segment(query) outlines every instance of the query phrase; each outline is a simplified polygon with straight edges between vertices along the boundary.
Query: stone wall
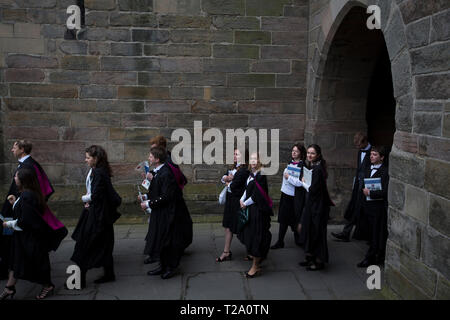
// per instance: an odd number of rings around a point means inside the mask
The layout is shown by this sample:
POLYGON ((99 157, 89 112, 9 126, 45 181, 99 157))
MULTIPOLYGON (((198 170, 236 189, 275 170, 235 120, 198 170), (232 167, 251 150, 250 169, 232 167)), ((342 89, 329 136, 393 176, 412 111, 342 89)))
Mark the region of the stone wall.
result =
MULTIPOLYGON (((417 299, 450 299, 450 265, 449 261, 450 251, 450 142, 449 99, 450 89, 449 57, 450 28, 448 23, 450 15, 450 1, 399 0, 393 1, 347 1, 321 0, 310 2, 308 96, 305 141, 320 139, 322 132, 318 129, 324 122, 323 117, 317 116, 323 83, 325 67, 333 37, 341 22, 352 7, 376 4, 381 8, 381 26, 391 62, 396 108, 396 130, 390 164, 389 209, 389 234, 385 272, 388 287, 402 298, 417 299)), ((339 129, 343 127, 334 122, 339 129)))
MULTIPOLYGON (((283 161, 288 161, 290 144, 295 141, 303 141, 305 117, 307 54, 308 0, 172 0, 86 0, 85 31, 79 34, 79 40, 65 40, 66 8, 77 1, 63 0, 0 0, 0 77, 3 164, 2 184, 7 189, 15 162, 9 151, 14 139, 27 138, 34 143, 33 156, 43 165, 56 189, 50 205, 66 224, 78 218, 87 169, 84 163, 84 149, 91 144, 100 144, 106 148, 115 174, 113 181, 124 200, 122 222, 145 221, 135 202, 138 177, 133 170, 137 163, 147 158, 150 137, 161 133, 169 139, 174 128, 187 128, 192 132, 193 120, 201 120, 204 128, 279 128, 283 161)), ((224 166, 181 166, 189 181, 184 193, 192 213, 204 216, 224 210, 217 203, 217 196, 221 189, 218 181, 224 170, 224 166)), ((279 199, 281 172, 271 179, 271 194, 274 199, 279 199)))

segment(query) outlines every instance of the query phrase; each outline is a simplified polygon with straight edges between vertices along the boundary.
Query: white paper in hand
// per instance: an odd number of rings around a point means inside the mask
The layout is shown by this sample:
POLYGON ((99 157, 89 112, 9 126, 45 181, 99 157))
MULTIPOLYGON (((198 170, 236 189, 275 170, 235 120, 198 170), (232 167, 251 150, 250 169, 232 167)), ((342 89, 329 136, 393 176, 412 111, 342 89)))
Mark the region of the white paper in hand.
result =
POLYGON ((309 189, 310 185, 311 187, 312 175, 312 169, 307 169, 305 166, 304 168, 303 175, 304 181, 304 185, 309 189))
POLYGON ((142 186, 147 190, 149 189, 150 185, 150 181, 147 179, 146 179, 142 182, 142 186))

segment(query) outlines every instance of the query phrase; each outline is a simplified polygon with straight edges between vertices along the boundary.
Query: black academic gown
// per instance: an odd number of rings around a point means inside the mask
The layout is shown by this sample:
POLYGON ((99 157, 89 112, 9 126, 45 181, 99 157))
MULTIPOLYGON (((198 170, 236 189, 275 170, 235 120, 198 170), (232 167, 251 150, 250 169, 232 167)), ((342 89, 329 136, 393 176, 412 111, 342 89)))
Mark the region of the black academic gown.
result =
MULTIPOLYGON (((296 226, 300 223, 305 203, 306 195, 306 191, 303 187, 299 186, 301 187, 295 187, 294 204, 295 218, 296 226)), ((299 166, 301 169, 301 175, 299 176, 299 180, 301 180, 303 176, 303 171, 304 163, 300 162, 299 166)))
POLYGON ((367 220, 365 216, 361 214, 361 204, 362 206, 360 195, 363 185, 363 181, 366 169, 371 166, 370 159, 370 150, 366 151, 362 163, 361 158, 362 151, 359 149, 357 159, 357 167, 355 172, 354 183, 352 190, 352 194, 351 199, 344 214, 344 218, 349 221, 349 225, 355 225, 355 231, 353 234, 353 238, 360 240, 366 240, 369 238, 367 237, 368 229, 367 220))
POLYGON ((181 170, 178 165, 173 162, 172 160, 170 151, 167 151, 167 159, 166 161, 169 165, 169 167, 174 175, 176 181, 180 188, 183 189, 184 187, 188 182, 186 177, 181 170))
POLYGON ((72 239, 76 242, 73 254, 71 258, 82 270, 87 271, 88 269, 101 267, 112 268, 113 264, 114 233, 113 224, 120 216, 117 210, 121 203, 121 197, 114 191, 109 174, 105 168, 93 168, 91 175, 92 179, 91 188, 91 201, 88 208, 83 209, 76 227, 72 235, 72 239))
POLYGON ((302 226, 300 236, 300 241, 304 243, 305 253, 315 258, 319 258, 323 262, 328 262, 327 229, 327 223, 329 218, 330 206, 334 206, 334 205, 329 196, 326 181, 324 168, 320 162, 312 167, 313 168, 311 185, 306 196, 306 200, 301 222, 302 222, 302 226))
POLYGON ((151 215, 148 234, 146 238, 147 244, 147 254, 153 256, 159 253, 161 266, 164 268, 176 268, 184 250, 192 241, 192 224, 186 207, 186 211, 180 210, 182 194, 173 174, 166 163, 155 173, 150 186, 149 195, 149 205, 152 210, 151 215))
POLYGON ((188 209, 183 196, 183 188, 188 182, 186 177, 181 170, 177 164, 172 161, 170 152, 168 150, 168 158, 166 162, 168 165, 178 185, 179 189, 176 193, 176 216, 177 222, 176 224, 177 232, 182 235, 183 239, 182 239, 184 250, 192 243, 193 237, 193 223, 188 209))
POLYGON ((369 243, 370 243, 368 251, 365 258, 374 263, 384 263, 386 243, 388 235, 388 229, 387 225, 388 215, 388 189, 389 179, 388 168, 383 164, 374 174, 372 177, 370 175, 372 170, 368 167, 365 174, 365 178, 382 178, 381 179, 382 190, 378 191, 370 191, 370 199, 379 199, 374 201, 368 201, 362 190, 360 194, 364 215, 368 218, 369 234, 369 243))
POLYGON ((258 171, 254 179, 247 184, 245 201, 251 197, 255 204, 248 206, 248 222, 244 227, 242 231, 238 234, 238 238, 246 247, 248 254, 254 257, 260 257, 265 258, 269 250, 272 237, 270 230, 271 218, 269 217, 273 216, 273 211, 266 199, 256 185, 255 180, 268 196, 268 188, 266 176, 262 174, 258 171))
POLYGON ((14 278, 26 280, 44 285, 51 284, 49 252, 49 238, 52 231, 42 218, 42 213, 38 208, 38 197, 31 191, 24 191, 21 195, 13 210, 13 217, 18 220, 16 225, 24 231, 13 231, 9 268, 14 271, 14 278))
MULTIPOLYGON (((22 162, 18 162, 20 163, 14 172, 12 181, 8 192, 5 198, 2 208, 1 214, 5 217, 12 217, 13 215, 12 206, 6 197, 10 195, 14 195, 17 199, 20 193, 17 186, 15 182, 14 177, 16 173, 19 168, 26 167, 33 170, 37 173, 38 179, 46 201, 47 201, 54 192, 54 189, 49 180, 45 172, 38 162, 30 156, 22 162)), ((6 272, 9 264, 8 262, 10 254, 10 249, 12 238, 11 236, 3 236, 3 228, 1 223, 0 225, 0 276, 6 272)), ((66 235, 63 231, 65 230, 60 230, 59 234, 63 239, 66 235)))
MULTIPOLYGON (((294 202, 295 222, 295 226, 297 230, 298 223, 299 224, 301 224, 302 215, 303 213, 306 200, 306 195, 307 193, 305 189, 301 186, 299 187, 295 187, 294 202)), ((295 231, 295 241, 297 245, 302 246, 303 244, 296 230, 295 231)), ((303 172, 304 164, 303 162, 300 162, 299 167, 301 167, 301 174, 299 177, 300 181, 303 176, 303 172)))
POLYGON ((224 214, 222 224, 224 228, 229 228, 233 234, 238 234, 238 211, 240 208, 240 200, 246 188, 246 182, 248 177, 250 173, 245 165, 241 165, 234 175, 230 188, 230 192, 226 192, 226 200, 224 208, 224 214))

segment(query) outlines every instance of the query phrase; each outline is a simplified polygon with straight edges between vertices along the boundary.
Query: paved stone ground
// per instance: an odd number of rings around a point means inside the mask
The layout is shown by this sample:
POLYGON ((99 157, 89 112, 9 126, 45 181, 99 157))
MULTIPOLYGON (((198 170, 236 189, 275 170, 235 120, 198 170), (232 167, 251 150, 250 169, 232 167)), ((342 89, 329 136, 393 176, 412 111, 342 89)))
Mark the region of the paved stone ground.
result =
MULTIPOLYGON (((52 252, 51 256, 53 280, 56 286, 56 294, 48 299, 55 300, 69 300, 152 299, 182 300, 237 299, 252 300, 257 299, 280 300, 331 299, 383 299, 380 293, 368 290, 366 286, 367 275, 364 269, 358 269, 355 264, 363 258, 366 248, 365 242, 355 241, 348 243, 334 242, 330 234, 328 239, 330 258, 330 263, 326 269, 318 272, 309 272, 297 265, 303 258, 303 252, 294 243, 292 233, 288 232, 285 241, 285 248, 270 251, 267 260, 262 264, 263 272, 261 276, 251 279, 246 279, 244 273, 249 269, 251 262, 244 261, 245 249, 236 237, 232 241, 233 260, 221 263, 215 263, 215 257, 222 252, 224 239, 223 229, 219 223, 194 224, 194 240, 181 261, 179 274, 169 280, 163 280, 158 276, 147 276, 146 272, 157 265, 143 265, 144 238, 147 230, 147 225, 115 225, 116 242, 114 251, 116 282, 97 285, 92 281, 102 274, 102 269, 91 269, 87 275, 87 288, 82 290, 68 290, 63 287, 67 277, 65 270, 71 263, 69 259, 73 251, 74 243, 68 236, 56 253, 52 252)), ((17 293, 15 299, 33 299, 41 287, 23 280, 17 283, 17 293)), ((272 223, 273 244, 277 236, 278 224, 272 223)), ((340 230, 342 226, 329 226, 328 232, 340 230)), ((0 281, 0 288, 5 285, 5 281, 0 281)))

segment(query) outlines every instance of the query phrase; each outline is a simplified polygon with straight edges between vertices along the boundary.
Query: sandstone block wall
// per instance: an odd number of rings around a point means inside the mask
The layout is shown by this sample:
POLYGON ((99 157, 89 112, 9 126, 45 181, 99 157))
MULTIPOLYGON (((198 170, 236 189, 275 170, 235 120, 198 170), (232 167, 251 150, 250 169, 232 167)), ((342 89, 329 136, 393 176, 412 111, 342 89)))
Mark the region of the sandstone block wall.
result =
MULTIPOLYGON (((85 29, 76 40, 65 40, 66 8, 77 1, 63 0, 26 1, 1 0, 0 5, 0 71, 2 165, 2 182, 5 188, 10 182, 10 175, 15 165, 9 150, 14 139, 27 138, 34 142, 33 155, 43 164, 57 190, 51 201, 52 207, 65 222, 77 218, 80 210, 80 197, 84 192, 84 181, 87 170, 84 161, 84 149, 92 143, 103 145, 108 152, 115 173, 114 182, 125 201, 123 221, 145 221, 135 202, 136 186, 139 180, 133 169, 137 163, 148 158, 148 138, 161 133, 169 139, 174 128, 185 128, 192 132, 194 120, 202 121, 203 128, 281 128, 282 162, 286 162, 292 141, 303 141, 306 96, 308 1, 290 0, 141 0, 111 0, 85 1, 85 29)), ((223 212, 216 202, 221 188, 218 182, 225 166, 194 165, 182 167, 189 180, 185 195, 192 213, 202 215, 223 212)), ((271 194, 276 200, 279 196, 281 173, 273 178, 271 194)))

